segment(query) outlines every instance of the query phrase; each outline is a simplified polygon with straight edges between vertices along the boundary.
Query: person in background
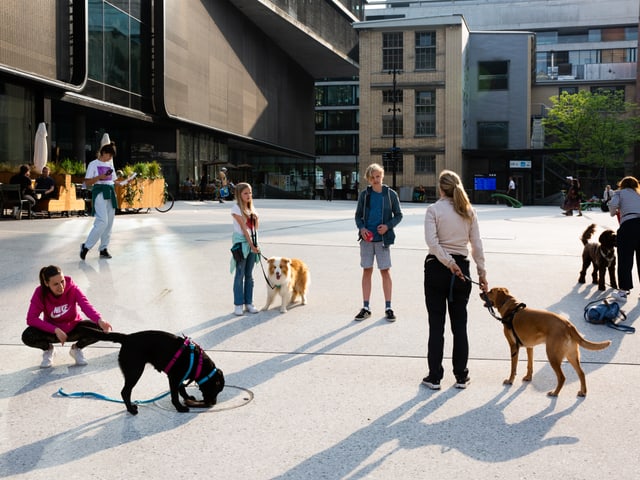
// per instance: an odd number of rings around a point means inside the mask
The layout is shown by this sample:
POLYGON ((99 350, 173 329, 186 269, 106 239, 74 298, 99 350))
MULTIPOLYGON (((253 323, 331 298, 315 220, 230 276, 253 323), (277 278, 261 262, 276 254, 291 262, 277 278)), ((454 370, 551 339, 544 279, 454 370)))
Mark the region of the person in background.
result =
POLYGON ((509 180, 508 184, 507 195, 513 198, 516 198, 516 185, 515 181, 512 176, 509 176, 509 180))
POLYGON ((220 203, 224 203, 223 199, 222 190, 224 187, 228 187, 228 182, 226 174, 227 170, 227 167, 222 167, 218 173, 218 177, 216 183, 216 187, 217 198, 220 203))
POLYGON ((208 184, 208 175, 205 170, 204 172, 203 170, 200 180, 199 187, 200 191, 200 195, 199 199, 202 203, 205 200, 206 196, 206 192, 208 184))
POLYGON ((382 283, 385 300, 385 318, 392 323, 396 318, 391 304, 392 296, 392 280, 390 272, 391 265, 390 246, 395 242, 395 235, 394 228, 399 224, 403 217, 397 193, 383 183, 384 173, 383 167, 375 162, 367 167, 365 174, 369 186, 359 194, 355 216, 355 222, 359 232, 360 252, 360 265, 362 269, 362 281, 363 307, 354 319, 358 321, 371 317, 370 301, 373 266, 375 259, 382 278, 382 283))
POLYGON ((609 211, 608 205, 613 195, 613 190, 611 189, 611 185, 606 185, 605 189, 604 189, 601 201, 601 207, 602 211, 607 212, 609 211))
POLYGON ((259 224, 258 214, 253 205, 251 184, 242 182, 237 184, 235 194, 236 202, 231 209, 231 214, 233 221, 232 245, 240 244, 242 259, 237 260, 232 257, 231 262, 231 273, 235 272, 233 285, 234 305, 234 315, 241 316, 246 311, 253 314, 260 312, 253 304, 253 294, 254 280, 252 274, 255 264, 259 259, 260 250, 257 244, 257 232, 259 224))
POLYGON ((188 176, 184 181, 183 185, 186 199, 189 200, 193 200, 194 196, 194 185, 192 181, 188 176))
POLYGON ((48 167, 44 166, 42 170, 42 174, 36 180, 35 186, 36 192, 41 194, 40 200, 46 200, 51 198, 55 198, 55 190, 56 186, 55 181, 50 175, 50 171, 48 167))
POLYGON ((100 314, 91 304, 80 289, 70 277, 63 275, 62 271, 59 266, 50 265, 41 269, 39 273, 40 286, 36 288, 32 296, 26 318, 27 326, 22 335, 22 340, 25 345, 43 350, 43 357, 40 368, 48 368, 52 366, 54 354, 54 342, 63 345, 67 342, 75 342, 69 352, 77 365, 86 365, 87 363, 82 351, 83 348, 96 342, 90 335, 92 329, 108 332, 112 329, 111 325, 103 319, 100 314), (91 320, 82 320, 78 307, 87 317, 91 320))
POLYGON ((448 309, 453 337, 452 362, 456 388, 465 388, 470 381, 467 367, 469 350, 467 331, 467 307, 472 284, 468 279, 470 272, 470 263, 468 259, 468 249, 470 244, 472 256, 476 265, 481 291, 486 292, 488 287, 483 249, 476 212, 472 207, 459 177, 455 172, 444 170, 440 173, 438 182, 440 198, 426 209, 424 224, 424 233, 428 251, 424 264, 424 293, 428 316, 429 330, 427 360, 428 364, 428 374, 421 382, 432 390, 439 390, 444 371, 442 364, 444 347, 444 335, 446 315, 448 309))
POLYGON ((638 180, 632 176, 626 176, 618 184, 618 189, 614 192, 608 205, 610 214, 618 216, 620 224, 617 234, 617 270, 619 290, 613 292, 612 296, 618 301, 625 302, 633 286, 632 274, 634 257, 635 256, 637 270, 640 272, 640 186, 638 180))
POLYGON ((335 185, 335 181, 332 174, 330 174, 325 178, 324 182, 325 192, 325 200, 330 201, 334 200, 333 199, 335 185))
POLYGON ((579 179, 569 176, 567 179, 569 183, 569 186, 566 193, 566 197, 563 205, 564 215, 568 216, 572 216, 574 209, 578 211, 578 216, 582 216, 581 208, 582 194, 579 179))
POLYGON ((102 146, 99 150, 98 157, 88 165, 85 176, 85 186, 92 186, 92 214, 95 218, 93 226, 85 242, 81 245, 80 258, 84 261, 89 250, 99 241, 99 252, 100 258, 108 259, 113 258, 108 250, 116 211, 118 207, 114 181, 118 178, 114 167, 113 158, 116 154, 115 144, 111 142, 102 146))
POLYGON ((37 196, 35 191, 32 187, 32 180, 30 176, 30 170, 28 165, 21 165, 19 169, 19 173, 12 176, 10 180, 10 184, 15 184, 20 185, 21 193, 22 198, 28 200, 31 209, 36 203, 37 196))

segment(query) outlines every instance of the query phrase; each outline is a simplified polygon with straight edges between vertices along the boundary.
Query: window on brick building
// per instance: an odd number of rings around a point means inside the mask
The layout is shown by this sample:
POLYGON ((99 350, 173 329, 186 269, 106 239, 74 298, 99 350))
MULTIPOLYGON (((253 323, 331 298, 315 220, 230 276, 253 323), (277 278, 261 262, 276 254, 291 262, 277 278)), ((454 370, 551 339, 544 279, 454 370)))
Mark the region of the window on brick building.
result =
POLYGON ((435 32, 415 32, 415 70, 432 70, 436 68, 436 36, 435 32))
POLYGON ((382 66, 383 70, 403 70, 403 32, 387 32, 383 33, 382 62, 382 66))

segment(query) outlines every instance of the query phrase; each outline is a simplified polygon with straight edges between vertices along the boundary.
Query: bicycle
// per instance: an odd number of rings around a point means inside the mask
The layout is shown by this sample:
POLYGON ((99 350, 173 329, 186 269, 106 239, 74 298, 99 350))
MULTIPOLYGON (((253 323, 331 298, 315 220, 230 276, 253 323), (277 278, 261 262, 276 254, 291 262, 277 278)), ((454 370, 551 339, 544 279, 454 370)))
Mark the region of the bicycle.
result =
POLYGON ((155 208, 158 212, 165 213, 169 211, 173 208, 175 201, 173 196, 168 190, 168 185, 165 181, 164 196, 164 203, 160 206, 155 208))

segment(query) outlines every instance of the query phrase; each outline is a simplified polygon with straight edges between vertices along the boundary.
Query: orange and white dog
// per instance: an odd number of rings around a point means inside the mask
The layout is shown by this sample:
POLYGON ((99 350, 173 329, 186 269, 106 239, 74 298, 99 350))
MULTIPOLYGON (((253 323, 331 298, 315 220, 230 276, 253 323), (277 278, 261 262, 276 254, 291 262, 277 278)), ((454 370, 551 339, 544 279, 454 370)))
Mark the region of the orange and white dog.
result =
POLYGON ((287 312, 287 307, 292 303, 300 296, 302 306, 307 303, 306 295, 310 280, 309 270, 306 264, 298 259, 291 259, 283 257, 270 257, 267 261, 269 286, 268 295, 266 303, 262 310, 264 311, 268 310, 277 294, 281 296, 282 302, 280 308, 281 313, 287 312))

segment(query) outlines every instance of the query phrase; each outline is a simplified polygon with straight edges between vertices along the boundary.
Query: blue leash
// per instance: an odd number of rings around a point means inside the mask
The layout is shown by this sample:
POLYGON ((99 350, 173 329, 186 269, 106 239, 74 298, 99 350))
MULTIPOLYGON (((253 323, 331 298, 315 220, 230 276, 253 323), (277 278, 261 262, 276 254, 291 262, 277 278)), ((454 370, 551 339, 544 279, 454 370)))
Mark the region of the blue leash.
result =
MULTIPOLYGON (((79 392, 67 393, 63 391, 63 388, 60 388, 57 393, 63 397, 72 398, 92 397, 101 400, 117 403, 124 403, 124 401, 120 399, 116 399, 94 392, 79 392)), ((193 343, 190 343, 191 354, 189 367, 181 382, 183 384, 187 379, 193 367, 194 363, 195 349, 193 343)), ((153 403, 165 397, 171 393, 168 391, 151 399, 143 400, 135 400, 131 402, 134 404, 144 404, 153 403)), ((218 369, 214 369, 207 377, 199 383, 203 383, 211 378, 218 369)))
MULTIPOLYGON (((79 392, 67 393, 63 391, 63 388, 61 388, 56 392, 61 396, 69 398, 73 398, 92 397, 101 400, 118 403, 124 403, 124 401, 120 399, 116 399, 94 392, 79 392)), ((134 404, 146 404, 155 402, 161 399, 170 394, 170 392, 168 391, 151 399, 145 400, 135 400, 131 402, 134 404)))

